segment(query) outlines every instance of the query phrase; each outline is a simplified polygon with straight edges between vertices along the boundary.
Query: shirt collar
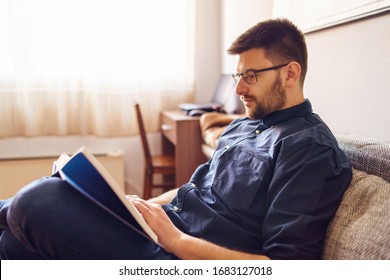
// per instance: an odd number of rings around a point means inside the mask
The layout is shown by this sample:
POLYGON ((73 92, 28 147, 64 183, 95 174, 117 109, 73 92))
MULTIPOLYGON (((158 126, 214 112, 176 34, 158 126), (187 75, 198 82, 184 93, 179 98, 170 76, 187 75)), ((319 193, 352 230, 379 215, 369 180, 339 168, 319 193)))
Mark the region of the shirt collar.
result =
POLYGON ((279 123, 295 118, 299 117, 303 117, 311 113, 312 113, 312 107, 310 102, 307 98, 303 103, 297 105, 289 108, 274 112, 267 116, 262 120, 260 122, 260 126, 262 126, 262 129, 268 128, 279 123))

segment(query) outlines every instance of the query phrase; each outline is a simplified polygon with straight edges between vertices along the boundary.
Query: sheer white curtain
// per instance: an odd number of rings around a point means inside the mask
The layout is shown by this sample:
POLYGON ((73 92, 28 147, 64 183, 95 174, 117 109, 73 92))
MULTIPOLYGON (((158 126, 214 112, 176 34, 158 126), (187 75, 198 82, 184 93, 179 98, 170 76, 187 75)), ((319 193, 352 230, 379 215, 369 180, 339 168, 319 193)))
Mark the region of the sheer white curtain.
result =
POLYGON ((100 136, 120 136, 132 134, 137 130, 132 107, 133 99, 141 103, 148 130, 155 132, 158 128, 158 112, 162 109, 174 107, 176 103, 188 101, 192 96, 194 88, 194 0, 188 0, 34 0, 0 0, 0 137, 54 135, 81 135, 92 134, 100 136))

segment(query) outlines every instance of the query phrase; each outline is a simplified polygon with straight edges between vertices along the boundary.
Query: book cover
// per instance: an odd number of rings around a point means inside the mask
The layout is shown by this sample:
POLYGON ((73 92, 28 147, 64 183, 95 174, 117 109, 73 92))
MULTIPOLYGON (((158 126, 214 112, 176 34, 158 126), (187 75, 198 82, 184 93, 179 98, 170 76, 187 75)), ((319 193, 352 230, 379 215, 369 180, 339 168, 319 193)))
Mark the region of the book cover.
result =
POLYGON ((81 147, 71 158, 63 153, 53 165, 53 174, 58 172, 61 178, 69 183, 73 187, 124 223, 141 234, 145 235, 157 243, 157 236, 149 226, 136 208, 133 203, 126 199, 126 195, 109 173, 86 147, 81 147))

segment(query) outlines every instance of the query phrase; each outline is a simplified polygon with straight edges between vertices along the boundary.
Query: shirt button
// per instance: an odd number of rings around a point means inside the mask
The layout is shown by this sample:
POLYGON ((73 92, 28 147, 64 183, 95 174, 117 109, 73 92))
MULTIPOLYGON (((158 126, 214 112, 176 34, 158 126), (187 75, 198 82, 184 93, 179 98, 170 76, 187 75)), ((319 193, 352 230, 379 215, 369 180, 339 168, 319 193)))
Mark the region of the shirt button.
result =
POLYGON ((179 209, 177 206, 174 206, 173 209, 173 211, 177 212, 179 209))
POLYGON ((260 130, 256 130, 255 132, 256 134, 260 134, 262 132, 260 130))
POLYGON ((226 150, 230 148, 230 145, 226 145, 225 148, 226 150))

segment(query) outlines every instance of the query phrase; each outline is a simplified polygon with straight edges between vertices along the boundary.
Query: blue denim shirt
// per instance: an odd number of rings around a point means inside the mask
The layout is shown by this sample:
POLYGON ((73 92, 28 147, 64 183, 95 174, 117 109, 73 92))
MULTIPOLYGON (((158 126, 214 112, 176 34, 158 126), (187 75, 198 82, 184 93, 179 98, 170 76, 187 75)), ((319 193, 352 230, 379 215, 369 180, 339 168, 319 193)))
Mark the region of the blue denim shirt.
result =
POLYGON ((188 183, 181 186, 175 198, 168 204, 163 207, 175 225, 186 233, 232 249, 265 255, 273 259, 321 259, 324 240, 328 224, 336 212, 343 194, 350 182, 352 175, 350 161, 339 148, 336 140, 327 126, 312 110, 310 102, 306 101, 297 106, 273 113, 262 120, 252 120, 248 118, 237 119, 230 124, 220 138, 217 149, 210 161, 198 167, 188 183))

